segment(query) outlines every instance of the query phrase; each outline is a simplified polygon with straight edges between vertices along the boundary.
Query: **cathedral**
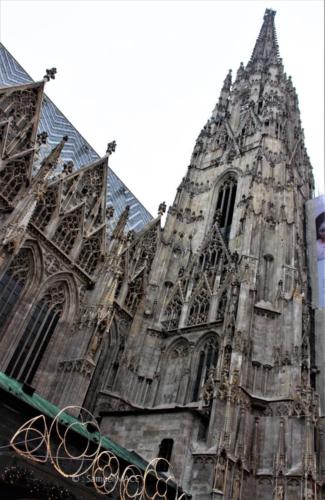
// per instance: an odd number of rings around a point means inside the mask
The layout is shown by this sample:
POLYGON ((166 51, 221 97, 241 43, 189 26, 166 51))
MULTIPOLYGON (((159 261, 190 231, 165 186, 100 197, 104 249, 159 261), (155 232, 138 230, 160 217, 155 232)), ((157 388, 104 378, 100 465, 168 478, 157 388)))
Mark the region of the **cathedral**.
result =
POLYGON ((7 381, 15 380, 59 408, 75 405, 86 409, 96 416, 102 434, 148 461, 160 456, 174 469, 176 480, 192 500, 313 500, 325 498, 325 344, 322 336, 325 307, 319 307, 321 290, 313 285, 318 268, 312 263, 315 252, 308 247, 317 237, 312 211, 314 185, 312 168, 306 151, 295 86, 285 72, 277 42, 273 10, 267 9, 249 62, 226 75, 217 103, 197 139, 185 177, 181 180, 172 207, 160 202, 157 218, 153 218, 132 195, 122 203, 118 193, 126 187, 107 166, 116 142, 109 142, 106 155, 100 159, 87 145, 80 162, 67 133, 54 142, 43 109, 52 105, 43 90, 56 71, 50 69, 39 83, 22 78, 19 82, 3 81, 0 92, 0 368, 7 381), (161 218, 166 211, 166 223, 162 226, 161 218))

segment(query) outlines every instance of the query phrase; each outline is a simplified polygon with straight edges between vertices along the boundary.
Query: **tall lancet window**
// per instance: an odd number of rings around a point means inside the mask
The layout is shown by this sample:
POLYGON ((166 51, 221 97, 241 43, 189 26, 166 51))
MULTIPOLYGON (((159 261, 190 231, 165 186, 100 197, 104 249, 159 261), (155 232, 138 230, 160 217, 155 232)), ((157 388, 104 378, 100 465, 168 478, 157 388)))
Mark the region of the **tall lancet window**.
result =
POLYGON ((32 270, 31 261, 31 252, 29 249, 23 248, 12 261, 0 279, 0 330, 5 326, 8 321, 15 306, 18 302, 26 285, 29 276, 32 270))
POLYGON ((216 213, 220 214, 219 219, 219 226, 223 234, 226 241, 230 240, 229 239, 233 215, 235 202, 237 186, 237 181, 234 175, 230 175, 224 182, 221 186, 219 190, 216 208, 216 213))
POLYGON ((47 290, 43 297, 33 308, 27 325, 8 366, 6 372, 7 374, 24 382, 30 384, 41 362, 43 356, 59 320, 63 310, 65 299, 65 287, 63 283, 59 283, 47 290))
POLYGON ((218 346, 217 342, 214 338, 210 338, 205 342, 200 351, 197 362, 197 366, 193 392, 192 401, 198 401, 200 398, 202 389, 204 384, 207 380, 209 375, 209 371, 215 369, 217 365, 218 357, 218 346))

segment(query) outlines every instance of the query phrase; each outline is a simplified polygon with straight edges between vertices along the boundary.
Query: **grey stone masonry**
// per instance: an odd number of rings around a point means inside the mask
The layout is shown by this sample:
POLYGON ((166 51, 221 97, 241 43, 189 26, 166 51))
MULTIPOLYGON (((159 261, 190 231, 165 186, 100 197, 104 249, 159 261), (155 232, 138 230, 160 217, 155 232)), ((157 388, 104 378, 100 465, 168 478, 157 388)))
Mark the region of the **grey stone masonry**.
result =
POLYGON ((218 101, 196 141, 190 162, 162 228, 161 219, 167 207, 160 202, 158 216, 137 233, 125 231, 131 207, 126 206, 113 231, 107 230, 114 212, 106 204, 108 155, 115 149, 113 144, 105 157, 76 171, 68 164, 58 176, 54 174, 66 137, 33 169, 34 158, 46 137, 37 134, 44 82, 0 88, 0 370, 34 387, 43 396, 61 407, 71 404, 85 406, 99 418, 102 432, 151 461, 158 456, 168 459, 179 483, 197 500, 217 499, 234 500, 308 500, 325 498, 324 346, 323 315, 315 306, 314 270, 310 251, 308 272, 307 241, 315 238, 315 222, 306 210, 311 222, 307 225, 305 205, 313 196, 313 174, 305 147, 296 91, 283 66, 276 39, 273 10, 267 9, 251 58, 245 66, 241 63, 235 76, 227 73, 218 101))
MULTIPOLYGON (((313 174, 305 147, 296 91, 290 78, 286 74, 279 54, 274 24, 275 11, 266 10, 262 27, 250 60, 246 66, 241 63, 234 78, 229 71, 211 116, 198 136, 187 172, 180 184, 173 205, 169 207, 164 228, 160 228, 158 219, 129 244, 123 255, 123 272, 116 304, 132 317, 122 350, 112 362, 103 362, 92 385, 98 396, 92 407, 102 418, 102 427, 152 460, 159 452, 162 439, 174 439, 171 461, 179 479, 195 500, 212 498, 237 499, 309 499, 321 497, 323 475, 320 466, 323 449, 319 437, 319 399, 315 390, 312 312, 307 270, 305 204, 313 195, 313 174)), ((111 359, 110 347, 101 356, 111 359)))

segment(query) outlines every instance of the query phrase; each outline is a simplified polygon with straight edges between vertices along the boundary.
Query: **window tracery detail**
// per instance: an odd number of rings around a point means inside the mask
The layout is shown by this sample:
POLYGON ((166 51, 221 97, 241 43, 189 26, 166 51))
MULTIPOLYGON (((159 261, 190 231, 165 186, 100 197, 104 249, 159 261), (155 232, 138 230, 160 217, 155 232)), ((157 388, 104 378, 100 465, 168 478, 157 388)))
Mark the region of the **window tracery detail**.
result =
POLYGON ((97 167, 88 169, 82 176, 81 180, 78 186, 78 201, 85 201, 86 207, 86 215, 88 215, 93 207, 93 205, 95 202, 101 195, 103 187, 103 164, 99 164, 97 167))
MULTIPOLYGON (((12 92, 10 91, 2 97, 0 105, 0 122, 9 118, 11 118, 7 139, 7 143, 13 140, 19 133, 22 127, 25 127, 27 123, 32 121, 36 111, 38 99, 39 89, 35 88, 30 89, 19 90, 12 92)), ((30 147, 30 137, 27 136, 27 140, 25 146, 26 148, 30 147)))
POLYGON ((140 273, 129 285, 127 294, 125 300, 125 305, 131 314, 135 313, 138 305, 143 296, 144 291, 143 282, 144 278, 143 273, 140 273))
POLYGON ((218 224, 221 231, 226 241, 230 240, 229 239, 230 232, 235 202, 237 187, 237 181, 234 175, 230 175, 224 182, 221 186, 219 190, 216 208, 216 216, 218 216, 218 224))
POLYGON ((165 319, 162 323, 164 327, 168 330, 176 329, 178 326, 181 314, 183 303, 181 295, 179 289, 178 290, 168 304, 165 311, 165 319))
POLYGON ((157 245, 157 228, 155 224, 150 230, 146 232, 136 246, 135 245, 134 257, 136 264, 135 268, 137 269, 143 265, 146 261, 147 268, 150 269, 156 251, 157 245))
POLYGON ((201 348, 197 361, 196 376, 194 384, 193 392, 192 401, 198 401, 201 396, 201 391, 210 374, 210 370, 215 370, 217 365, 218 357, 218 343, 216 338, 208 338, 205 342, 201 348))
POLYGON ((0 170, 0 192, 9 202, 13 201, 23 186, 26 186, 27 181, 28 177, 29 161, 29 154, 28 157, 19 158, 14 161, 8 162, 2 170, 0 170))
POLYGON ((31 253, 29 249, 23 248, 13 260, 3 275, 0 280, 0 329, 4 326, 14 307, 18 302, 25 287, 32 268, 31 253))
POLYGON ((32 222, 39 227, 39 229, 43 231, 49 223, 57 205, 57 198, 56 193, 54 189, 49 189, 45 194, 43 200, 38 203, 35 210, 32 218, 32 222))
POLYGON ((187 323, 188 326, 200 324, 207 322, 210 304, 210 295, 206 288, 202 288, 200 292, 195 296, 191 304, 188 318, 187 323))
POLYGON ((57 229, 53 238, 53 242, 55 243, 67 254, 71 251, 78 235, 80 231, 81 221, 81 217, 82 209, 80 209, 63 217, 57 229))
POLYGON ((66 292, 66 286, 61 282, 54 285, 49 289, 45 293, 33 308, 27 325, 24 331, 8 366, 5 373, 26 383, 31 383, 44 355, 46 349, 51 339, 64 308, 66 292))
POLYGON ((96 268, 100 258, 101 254, 101 234, 97 234, 91 238, 84 240, 79 256, 78 265, 84 269, 89 275, 93 274, 96 268))
POLYGON ((216 230, 213 230, 210 238, 208 243, 201 253, 199 259, 199 268, 201 272, 211 268, 215 268, 217 267, 224 252, 221 242, 216 230))

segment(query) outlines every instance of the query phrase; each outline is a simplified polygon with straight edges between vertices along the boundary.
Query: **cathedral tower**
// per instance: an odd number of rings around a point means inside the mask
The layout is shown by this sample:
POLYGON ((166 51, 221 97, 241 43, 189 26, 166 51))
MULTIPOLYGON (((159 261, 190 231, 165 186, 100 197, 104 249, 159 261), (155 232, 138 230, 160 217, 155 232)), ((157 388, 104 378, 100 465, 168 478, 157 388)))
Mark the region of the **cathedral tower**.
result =
POLYGON ((297 94, 290 77, 286 75, 279 55, 274 22, 275 12, 267 9, 251 58, 245 67, 241 62, 235 77, 228 73, 212 115, 198 136, 187 172, 178 189, 173 205, 169 207, 165 227, 161 230, 160 219, 165 207, 161 204, 158 217, 136 236, 130 235, 119 262, 115 315, 108 339, 104 343, 85 403, 102 418, 102 430, 124 445, 134 449, 148 459, 161 455, 170 461, 179 479, 195 500, 216 499, 313 499, 320 493, 320 450, 314 447, 319 400, 314 390, 315 372, 306 258, 304 203, 312 196, 313 178, 300 120, 297 94))

